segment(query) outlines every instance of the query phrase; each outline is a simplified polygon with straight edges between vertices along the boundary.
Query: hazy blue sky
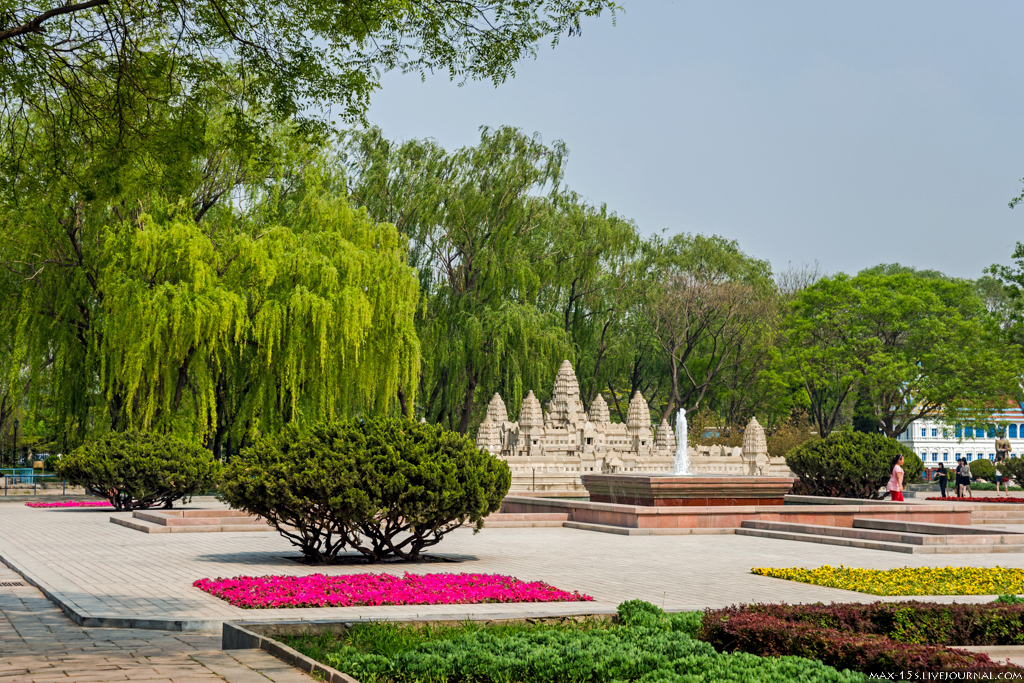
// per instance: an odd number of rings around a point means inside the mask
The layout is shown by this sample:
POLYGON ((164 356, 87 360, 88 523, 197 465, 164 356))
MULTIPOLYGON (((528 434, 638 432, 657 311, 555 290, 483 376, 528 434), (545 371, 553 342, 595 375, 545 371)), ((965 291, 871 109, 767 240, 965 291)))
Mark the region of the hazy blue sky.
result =
POLYGON ((487 82, 457 87, 440 74, 420 84, 418 76, 389 75, 373 101, 368 118, 393 138, 432 137, 449 149, 477 142, 479 126, 513 125, 548 140, 563 139, 570 149, 567 184, 588 199, 635 220, 643 234, 660 231, 713 233, 737 240, 746 252, 770 260, 776 269, 817 260, 827 272, 852 271, 891 260, 971 278, 993 262, 1009 263, 1015 241, 1024 241, 1024 206, 1010 211, 1006 202, 1019 192, 1024 163, 1024 2, 862 2, 685 2, 622 0, 625 10, 614 27, 608 17, 585 23, 582 38, 566 38, 554 51, 544 45, 537 60, 522 62, 514 79, 496 89, 487 82))

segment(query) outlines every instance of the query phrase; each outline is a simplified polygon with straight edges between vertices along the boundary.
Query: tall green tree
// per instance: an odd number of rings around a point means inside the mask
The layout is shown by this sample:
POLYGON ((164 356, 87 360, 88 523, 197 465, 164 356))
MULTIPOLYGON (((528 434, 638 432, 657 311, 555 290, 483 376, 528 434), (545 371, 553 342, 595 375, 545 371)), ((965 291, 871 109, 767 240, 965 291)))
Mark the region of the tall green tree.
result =
POLYGON ((428 419, 465 433, 494 392, 502 392, 514 413, 526 389, 549 384, 561 359, 572 354, 561 317, 538 306, 538 299, 552 254, 550 233, 556 210, 549 195, 559 188, 566 151, 561 143, 546 147, 538 137, 529 137, 510 127, 492 131, 483 128, 480 145, 448 153, 431 141, 412 141, 394 146, 376 129, 351 134, 342 159, 349 173, 352 198, 378 220, 389 221, 410 238, 411 263, 418 269, 424 299, 417 324, 425 361, 421 379, 422 412, 428 419))
POLYGON ((60 418, 59 428, 72 443, 93 429, 160 428, 205 438, 218 454, 227 439, 243 440, 256 430, 276 430, 281 424, 364 412, 388 412, 400 390, 413 396, 419 369, 419 345, 412 322, 419 294, 415 272, 408 266, 406 240, 391 225, 375 223, 334 192, 321 148, 285 124, 262 132, 239 125, 229 105, 211 112, 165 106, 137 124, 164 144, 141 146, 112 164, 103 152, 127 150, 119 139, 83 147, 42 116, 27 137, 32 151, 4 167, 1 184, 10 190, 0 208, 0 261, 14 278, 14 298, 6 320, 17 330, 9 374, 46 379, 52 408, 60 418), (65 154, 77 160, 72 168, 60 163, 56 171, 46 160, 65 154))
POLYGON ((736 243, 717 237, 678 235, 663 243, 657 240, 652 243, 651 277, 647 283, 643 312, 654 337, 658 341, 668 370, 669 392, 664 414, 668 418, 676 408, 691 411, 699 410, 705 398, 720 391, 741 388, 747 380, 744 368, 754 361, 753 377, 757 376, 763 363, 753 358, 770 346, 773 327, 772 316, 774 285, 768 263, 744 255, 736 243))
POLYGON ((1017 367, 987 325, 986 312, 971 283, 888 266, 863 272, 855 277, 842 275, 826 278, 802 291, 794 300, 787 324, 786 355, 808 392, 813 417, 823 438, 832 431, 851 398, 859 393, 878 430, 892 438, 904 432, 912 421, 930 416, 953 420, 981 420, 1016 391, 1017 367))

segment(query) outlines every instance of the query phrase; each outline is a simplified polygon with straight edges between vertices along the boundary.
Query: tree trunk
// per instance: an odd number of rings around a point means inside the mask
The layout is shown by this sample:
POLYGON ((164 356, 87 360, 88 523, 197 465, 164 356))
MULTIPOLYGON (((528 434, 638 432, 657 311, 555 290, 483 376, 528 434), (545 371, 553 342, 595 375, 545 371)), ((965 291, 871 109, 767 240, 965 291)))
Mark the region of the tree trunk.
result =
POLYGON ((474 398, 477 381, 475 375, 470 373, 461 417, 458 429, 459 433, 463 434, 467 433, 472 413, 474 402, 474 398))

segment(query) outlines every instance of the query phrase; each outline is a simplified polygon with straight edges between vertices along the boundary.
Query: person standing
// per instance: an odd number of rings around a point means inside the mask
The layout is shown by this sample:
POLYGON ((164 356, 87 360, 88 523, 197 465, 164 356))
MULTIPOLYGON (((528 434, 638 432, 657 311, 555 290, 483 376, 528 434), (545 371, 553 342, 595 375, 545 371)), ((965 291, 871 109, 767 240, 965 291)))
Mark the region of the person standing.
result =
POLYGON ((1002 464, 1009 456, 1012 446, 1008 438, 1003 435, 995 441, 996 456, 995 460, 996 476, 996 489, 997 495, 1000 490, 1000 484, 1005 484, 1004 492, 1008 493, 1009 485, 1001 471, 1002 464))
POLYGON ((886 487, 889 492, 892 501, 903 502, 903 476, 904 472, 902 466, 904 459, 903 455, 896 455, 891 464, 891 475, 886 487))
POLYGON ((964 492, 965 493, 969 494, 969 497, 974 498, 970 488, 971 476, 971 471, 966 458, 965 458, 960 461, 961 463, 957 471, 958 497, 963 497, 964 492))
POLYGON ((948 470, 944 467, 944 463, 940 462, 936 471, 934 474, 934 478, 938 481, 942 498, 947 498, 948 470))

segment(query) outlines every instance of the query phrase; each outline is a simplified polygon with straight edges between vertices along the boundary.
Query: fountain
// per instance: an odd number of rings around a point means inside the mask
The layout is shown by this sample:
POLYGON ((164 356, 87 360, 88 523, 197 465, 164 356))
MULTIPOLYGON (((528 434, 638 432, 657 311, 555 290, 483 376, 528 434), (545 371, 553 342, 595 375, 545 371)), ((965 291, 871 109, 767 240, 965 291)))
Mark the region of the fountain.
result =
POLYGON ((688 450, 688 426, 685 414, 685 409, 680 407, 677 414, 676 427, 677 445, 674 462, 674 467, 673 474, 678 475, 691 475, 689 470, 690 464, 688 450))
MULTIPOLYGON (((719 506, 782 505, 786 494, 790 492, 795 479, 790 477, 743 475, 697 475, 689 472, 688 429, 684 408, 680 408, 677 416, 676 427, 678 439, 672 474, 646 473, 633 473, 583 474, 580 479, 590 495, 590 502, 659 507, 670 506, 719 506)), ((751 453, 744 453, 744 460, 756 464, 759 455, 767 459, 767 448, 763 430, 756 419, 751 419, 744 441, 751 453)))

